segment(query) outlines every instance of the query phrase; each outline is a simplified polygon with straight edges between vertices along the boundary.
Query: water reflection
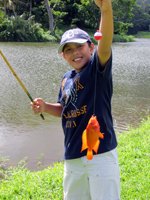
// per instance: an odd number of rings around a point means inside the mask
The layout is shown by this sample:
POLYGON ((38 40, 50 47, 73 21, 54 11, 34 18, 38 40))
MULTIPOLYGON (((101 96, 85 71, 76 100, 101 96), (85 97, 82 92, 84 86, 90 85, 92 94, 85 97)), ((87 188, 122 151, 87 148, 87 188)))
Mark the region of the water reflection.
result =
MULTIPOLYGON (((46 120, 44 121, 38 116, 36 116, 31 112, 29 103, 30 101, 27 96, 22 90, 2 59, 0 58, 0 125, 0 155, 10 156, 12 164, 13 163, 17 162, 24 157, 28 157, 30 165, 34 165, 40 156, 44 165, 63 158, 63 136, 60 119, 48 116, 48 115, 45 116, 46 120)), ((141 39, 136 42, 121 44, 113 44, 113 68, 114 90, 114 94, 112 102, 113 106, 113 110, 114 122, 116 130, 120 132, 126 129, 130 126, 135 126, 146 116, 150 114, 150 69, 149 71, 150 61, 149 57, 150 53, 150 40, 146 39, 141 39)), ((41 43, 0 43, 0 48, 3 52, 27 88, 33 98, 37 97, 41 97, 48 101, 54 102, 57 100, 57 96, 62 75, 70 68, 57 53, 57 44, 41 43)))

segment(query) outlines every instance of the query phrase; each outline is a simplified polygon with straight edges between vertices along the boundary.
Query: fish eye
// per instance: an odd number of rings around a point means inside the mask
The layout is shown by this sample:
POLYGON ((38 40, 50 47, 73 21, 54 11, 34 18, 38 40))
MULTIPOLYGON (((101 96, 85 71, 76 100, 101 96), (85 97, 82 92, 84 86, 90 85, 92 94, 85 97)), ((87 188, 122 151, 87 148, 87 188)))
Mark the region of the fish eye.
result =
POLYGON ((91 121, 90 124, 93 125, 94 125, 93 121, 91 121))

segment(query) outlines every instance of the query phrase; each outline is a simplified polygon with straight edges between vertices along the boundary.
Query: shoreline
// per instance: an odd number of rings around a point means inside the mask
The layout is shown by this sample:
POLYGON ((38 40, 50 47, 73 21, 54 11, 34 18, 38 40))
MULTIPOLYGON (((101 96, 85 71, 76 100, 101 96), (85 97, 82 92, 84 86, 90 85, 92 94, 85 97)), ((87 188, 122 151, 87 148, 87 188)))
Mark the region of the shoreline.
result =
MULTIPOLYGON (((149 199, 150 195, 149 184, 149 179, 150 173, 149 168, 150 164, 149 155, 149 150, 150 136, 149 138, 150 130, 150 116, 137 127, 137 128, 126 131, 122 134, 119 135, 119 144, 118 146, 119 162, 121 174, 121 200, 132 199, 149 199)), ((20 165, 16 168, 9 168, 7 172, 7 170, 0 169, 0 180, 1 178, 0 187, 0 199, 11 199, 18 198, 23 200, 30 199, 36 199, 40 200, 47 199, 53 199, 62 200, 63 192, 63 162, 58 163, 54 163, 54 165, 44 169, 40 171, 31 171, 20 165)))

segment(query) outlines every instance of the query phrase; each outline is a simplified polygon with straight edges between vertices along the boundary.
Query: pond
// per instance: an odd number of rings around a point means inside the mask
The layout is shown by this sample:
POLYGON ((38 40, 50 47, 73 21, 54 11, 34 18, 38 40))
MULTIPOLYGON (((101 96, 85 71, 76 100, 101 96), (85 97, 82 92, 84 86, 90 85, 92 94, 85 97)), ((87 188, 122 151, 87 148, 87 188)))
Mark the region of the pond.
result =
MULTIPOLYGON (((4 156, 9 158, 9 164, 16 165, 20 160, 25 159, 29 168, 35 169, 38 167, 44 167, 49 165, 56 161, 63 161, 63 133, 61 127, 61 120, 44 114, 45 120, 42 120, 39 115, 34 115, 31 110, 30 105, 30 101, 28 97, 24 92, 12 74, 4 61, 0 57, 0 114, 0 157, 4 156)), ((131 126, 136 127, 144 117, 150 114, 150 61, 149 57, 150 53, 150 39, 138 39, 134 42, 130 43, 116 43, 112 45, 113 55, 113 70, 114 92, 112 103, 112 110, 114 121, 115 130, 119 133, 127 129, 131 126)), ((32 97, 42 97, 45 101, 56 102, 60 84, 60 81, 64 73, 70 68, 62 58, 57 53, 58 44, 46 43, 0 43, 0 48, 14 69, 25 85, 32 97)))

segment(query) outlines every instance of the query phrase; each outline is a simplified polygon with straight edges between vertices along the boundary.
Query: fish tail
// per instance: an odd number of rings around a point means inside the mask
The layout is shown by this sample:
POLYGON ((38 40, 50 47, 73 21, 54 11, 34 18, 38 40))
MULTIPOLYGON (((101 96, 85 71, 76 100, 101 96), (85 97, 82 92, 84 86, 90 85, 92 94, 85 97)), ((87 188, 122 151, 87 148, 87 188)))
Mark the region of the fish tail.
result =
POLYGON ((92 160, 93 156, 93 154, 92 150, 89 150, 88 148, 87 154, 87 158, 88 160, 92 160))

